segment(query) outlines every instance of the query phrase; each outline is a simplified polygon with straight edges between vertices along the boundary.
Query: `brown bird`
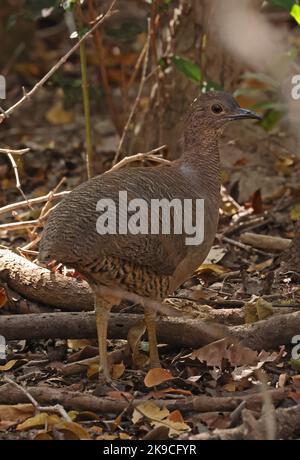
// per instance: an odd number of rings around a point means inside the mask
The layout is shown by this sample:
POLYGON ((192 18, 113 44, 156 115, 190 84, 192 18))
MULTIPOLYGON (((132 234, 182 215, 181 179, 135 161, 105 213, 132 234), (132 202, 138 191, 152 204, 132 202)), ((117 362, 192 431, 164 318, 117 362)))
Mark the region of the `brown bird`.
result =
POLYGON ((205 259, 213 243, 218 223, 220 187, 220 166, 218 140, 225 124, 230 121, 248 118, 261 119, 255 113, 241 108, 230 94, 223 92, 211 92, 201 95, 193 102, 185 118, 183 136, 183 156, 169 165, 131 168, 106 173, 91 179, 74 189, 51 213, 43 232, 38 259, 44 264, 54 259, 77 270, 87 279, 95 294, 95 308, 100 360, 100 375, 109 381, 110 375, 107 359, 107 328, 110 309, 123 298, 138 302, 144 306, 150 353, 150 365, 155 368, 160 366, 157 344, 155 324, 156 311, 162 300, 175 290, 205 259), (170 204, 170 223, 168 231, 162 228, 164 216, 159 209, 152 210, 153 205, 164 199, 170 204), (159 229, 146 226, 155 219, 159 224, 159 229), (178 229, 184 218, 189 221, 190 227, 183 225, 178 229), (198 221, 197 210, 202 212, 198 221), (184 204, 190 204, 186 211, 184 204), (193 241, 191 230, 195 233, 193 241))

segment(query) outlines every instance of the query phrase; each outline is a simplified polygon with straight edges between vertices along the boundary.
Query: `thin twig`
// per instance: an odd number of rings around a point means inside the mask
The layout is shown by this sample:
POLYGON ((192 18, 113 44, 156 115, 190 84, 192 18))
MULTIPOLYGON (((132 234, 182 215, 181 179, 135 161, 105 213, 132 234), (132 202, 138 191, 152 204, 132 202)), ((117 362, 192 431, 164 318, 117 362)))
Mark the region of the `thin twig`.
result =
POLYGON ((156 36, 158 28, 159 14, 158 15, 159 1, 157 0, 153 0, 151 7, 151 38, 152 60, 152 66, 156 69, 155 71, 157 91, 156 92, 157 96, 158 114, 159 139, 159 143, 162 143, 163 135, 163 112, 162 97, 163 93, 162 82, 160 76, 160 67, 158 63, 157 45, 156 40, 156 36))
POLYGON ((48 217, 49 213, 53 211, 56 207, 58 205, 56 205, 51 208, 41 217, 37 219, 28 221, 15 222, 11 223, 5 224, 0 225, 0 231, 9 231, 20 230, 29 228, 34 227, 41 226, 43 225, 43 221, 48 217))
MULTIPOLYGON (((42 209, 38 218, 39 222, 40 222, 44 215, 45 216, 51 208, 50 205, 53 199, 54 194, 58 191, 62 184, 65 182, 66 178, 64 177, 63 177, 52 191, 49 192, 49 196, 47 200, 42 209)), ((32 231, 32 237, 36 242, 36 238, 35 238, 38 227, 34 227, 32 231)))
POLYGON ((51 190, 48 194, 43 196, 22 201, 15 203, 10 204, 0 208, 0 215, 8 213, 24 207, 28 205, 28 202, 30 205, 34 205, 48 201, 50 199, 52 200, 61 198, 69 194, 71 192, 69 191, 63 191, 58 193, 54 193, 51 197, 52 192, 51 190))
POLYGON ((147 153, 139 153, 132 156, 126 157, 124 158, 116 164, 108 171, 106 172, 110 172, 118 170, 124 167, 128 164, 137 161, 146 161, 144 160, 153 161, 162 164, 170 164, 170 161, 166 159, 153 155, 168 146, 164 145, 162 146, 157 148, 147 153))
POLYGON ((270 257, 272 257, 275 255, 252 247, 250 246, 225 236, 220 236, 220 238, 222 241, 230 244, 248 252, 255 252, 262 255, 270 257))
MULTIPOLYGON (((103 47, 103 36, 101 28, 98 28, 93 35, 94 44, 96 49, 99 67, 107 106, 111 116, 111 118, 116 128, 117 132, 121 135, 122 129, 120 121, 114 105, 111 88, 109 84, 106 65, 105 64, 105 55, 103 47)), ((88 0, 87 3, 90 22, 94 23, 96 15, 94 7, 93 0, 88 0)))
POLYGON ((65 55, 60 59, 40 81, 28 92, 24 92, 23 96, 11 107, 0 114, 0 124, 9 116, 21 105, 27 100, 28 100, 35 94, 37 90, 41 88, 49 79, 67 60, 80 46, 82 42, 86 40, 104 21, 114 13, 112 10, 117 0, 113 0, 111 4, 106 13, 100 16, 95 24, 65 55))
MULTIPOLYGON (((81 82, 83 102, 84 113, 85 129, 85 137, 86 157, 87 175, 88 179, 94 175, 93 170, 93 151, 91 129, 90 103, 89 96, 89 88, 87 72, 87 63, 85 43, 81 41, 79 49, 80 55, 81 78, 81 82)), ((77 3, 77 15, 80 28, 82 26, 81 15, 81 7, 80 3, 77 3)))
POLYGON ((10 153, 7 154, 7 155, 11 163, 12 167, 14 171, 16 182, 16 187, 19 191, 24 199, 27 203, 30 208, 30 205, 27 198, 22 189, 19 177, 18 168, 15 160, 12 154, 10 153))
POLYGON ((26 153, 30 150, 29 148, 21 149, 17 150, 9 149, 0 148, 0 153, 9 154, 18 155, 22 155, 26 153))
POLYGON ((40 406, 39 404, 33 397, 25 388, 6 376, 4 376, 3 380, 17 388, 28 398, 34 407, 37 412, 45 412, 58 414, 60 416, 66 421, 68 422, 72 422, 72 420, 67 413, 63 406, 59 404, 55 404, 54 406, 40 406))
POLYGON ((142 75, 140 84, 137 96, 133 105, 127 121, 123 131, 122 136, 119 143, 116 154, 113 161, 113 167, 118 162, 124 142, 125 138, 130 127, 131 122, 135 113, 141 98, 145 82, 149 56, 150 42, 151 38, 150 27, 150 22, 148 19, 148 29, 147 46, 144 61, 142 75))
POLYGON ((130 86, 131 87, 135 80, 139 71, 141 64, 142 63, 145 56, 145 54, 147 50, 147 42, 146 42, 140 53, 135 65, 133 72, 131 76, 127 85, 129 90, 130 86))

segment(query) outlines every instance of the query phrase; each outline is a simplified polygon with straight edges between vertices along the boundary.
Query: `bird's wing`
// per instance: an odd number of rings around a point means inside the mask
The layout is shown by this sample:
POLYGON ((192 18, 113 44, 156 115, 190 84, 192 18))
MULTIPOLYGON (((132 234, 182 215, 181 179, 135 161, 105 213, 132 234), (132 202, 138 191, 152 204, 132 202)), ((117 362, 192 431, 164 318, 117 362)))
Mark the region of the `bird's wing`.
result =
POLYGON ((111 200, 116 203, 117 221, 127 219, 126 212, 119 207, 119 192, 126 192, 128 200, 137 199, 143 199, 145 203, 149 205, 152 199, 160 199, 165 198, 169 200, 176 197, 184 197, 186 184, 180 182, 180 177, 170 174, 166 167, 156 168, 139 168, 123 170, 98 176, 76 188, 71 194, 66 197, 52 213, 51 220, 55 221, 57 238, 61 241, 61 257, 56 259, 67 263, 62 254, 65 246, 65 257, 70 259, 70 264, 78 259, 80 263, 90 264, 104 257, 110 256, 131 262, 144 267, 148 267, 155 272, 164 275, 172 275, 178 264, 186 255, 186 247, 183 235, 165 234, 117 234, 100 234, 97 230, 97 222, 101 214, 97 205, 100 200, 111 200), (176 196, 172 191, 176 190, 176 196))

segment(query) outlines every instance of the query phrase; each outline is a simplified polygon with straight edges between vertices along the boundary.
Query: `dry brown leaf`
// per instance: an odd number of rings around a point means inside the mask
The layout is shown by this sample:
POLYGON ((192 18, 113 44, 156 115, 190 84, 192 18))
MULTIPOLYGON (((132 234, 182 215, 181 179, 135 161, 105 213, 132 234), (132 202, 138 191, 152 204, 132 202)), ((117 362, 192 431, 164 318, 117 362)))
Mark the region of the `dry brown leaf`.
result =
POLYGON ((259 214, 263 213, 264 209, 263 208, 263 204, 262 199, 261 192, 260 188, 253 193, 251 200, 251 204, 254 212, 254 214, 259 214))
POLYGON ((97 439, 95 440, 106 440, 110 441, 118 439, 118 436, 114 434, 104 433, 105 434, 101 434, 95 438, 97 439))
POLYGON ((179 411, 175 411, 170 414, 169 410, 165 408, 159 408, 155 403, 151 402, 147 402, 139 405, 135 408, 133 413, 132 420, 134 424, 141 420, 144 416, 147 418, 151 426, 155 428, 162 426, 165 426, 169 428, 169 437, 176 436, 184 432, 190 431, 191 429, 184 421, 179 411))
POLYGON ((18 62, 14 64, 14 71, 23 76, 28 77, 29 75, 34 77, 38 77, 40 75, 41 71, 41 70, 38 66, 38 65, 32 62, 18 62))
POLYGON ((39 433, 32 439, 37 440, 53 440, 53 437, 49 434, 51 433, 46 432, 42 432, 40 433, 39 433))
POLYGON ((6 305, 7 299, 6 292, 4 288, 2 286, 0 289, 0 308, 4 307, 6 305))
POLYGON ((281 174, 288 175, 292 174, 294 170, 295 164, 297 160, 296 161, 296 156, 293 154, 289 154, 291 155, 287 155, 279 157, 274 164, 274 167, 275 171, 281 174))
POLYGON ((36 412, 32 404, 18 404, 16 405, 0 405, 0 431, 6 430, 10 427, 18 424, 22 422, 32 416, 36 412))
POLYGON ((119 434, 119 439, 122 440, 127 440, 131 439, 131 437, 128 433, 122 432, 119 434))
POLYGON ((266 269, 267 268, 271 267, 274 261, 273 257, 260 263, 252 264, 248 267, 247 271, 251 273, 256 271, 260 272, 266 269))
POLYGON ((251 364, 257 361, 257 352, 249 348, 243 346, 231 337, 227 337, 211 343, 197 350, 195 350, 188 356, 192 359, 198 359, 207 363, 208 366, 216 366, 221 367, 224 359, 228 360, 231 365, 237 366, 243 364, 251 364))
POLYGON ((53 106, 46 112, 45 116, 48 122, 52 124, 53 125, 62 125, 72 123, 74 120, 74 113, 69 111, 64 110, 63 102, 64 101, 60 100, 56 102, 55 102, 53 106))
POLYGON ((148 361, 148 357, 140 352, 140 347, 141 339, 147 329, 143 320, 138 321, 129 329, 127 339, 132 352, 132 359, 135 365, 139 367, 139 368, 143 368, 147 361, 148 361))
POLYGON ((257 363, 250 366, 251 365, 245 365, 239 366, 234 369, 231 374, 235 382, 236 381, 240 381, 244 379, 249 378, 254 372, 258 370, 267 362, 273 362, 277 360, 280 355, 281 354, 279 354, 275 352, 271 353, 271 354, 263 350, 258 354, 257 359, 257 363))
POLYGON ((229 382, 223 386, 223 389, 228 392, 236 392, 237 388, 237 386, 236 382, 232 381, 229 382))
POLYGON ((216 275, 220 275, 228 271, 227 268, 221 266, 216 264, 201 264, 203 265, 199 266, 195 272, 195 273, 199 275, 207 272, 211 272, 215 274, 216 275))
POLYGON ((168 370, 161 368, 153 368, 149 370, 144 379, 144 383, 147 388, 148 388, 159 385, 162 383, 174 378, 171 372, 168 370))
POLYGON ((125 364, 124 366, 123 360, 121 363, 115 364, 112 367, 112 378, 117 380, 118 379, 124 374, 125 368, 125 364))
POLYGON ((99 364, 97 363, 93 363, 89 365, 87 369, 87 375, 88 379, 92 379, 93 378, 97 375, 99 374, 99 364))
POLYGON ((62 432, 64 435, 64 439, 69 440, 77 439, 82 440, 87 440, 91 439, 90 435, 89 435, 88 431, 79 424, 75 422, 74 422, 63 421, 53 426, 57 432, 58 431, 62 432))
POLYGON ((168 387, 170 388, 163 389, 156 392, 152 392, 152 394, 156 395, 154 396, 158 398, 168 395, 166 394, 175 394, 187 396, 191 396, 192 394, 193 393, 189 390, 185 390, 183 389, 168 387))
POLYGON ((112 398, 110 399, 115 399, 119 400, 120 399, 124 400, 125 399, 129 400, 134 399, 134 397, 131 393, 127 392, 123 392, 115 390, 114 391, 110 391, 107 393, 107 397, 112 398))
POLYGON ((291 377, 292 379, 292 381, 296 388, 300 388, 300 375, 298 374, 296 375, 295 375, 291 377))
POLYGON ((216 264, 223 259, 223 258, 227 252, 227 251, 225 248, 218 245, 216 245, 211 248, 208 255, 204 261, 203 264, 204 265, 216 264))
POLYGON ((162 425, 166 426, 170 429, 169 430, 168 436, 172 438, 172 437, 177 436, 185 432, 187 432, 191 431, 191 430, 190 426, 185 423, 181 416, 181 421, 179 421, 171 420, 168 416, 168 418, 163 420, 160 422, 152 422, 151 425, 155 428, 156 428, 162 425))
POLYGON ((300 220, 300 203, 298 203, 292 207, 290 211, 290 216, 292 220, 296 222, 296 221, 300 220))
POLYGON ((92 341, 87 339, 68 339, 67 341, 67 345, 71 350, 76 351, 80 350, 86 347, 91 345, 92 341))
POLYGON ((11 360, 9 361, 5 364, 0 366, 0 371, 8 371, 16 368, 19 367, 27 362, 27 360, 19 359, 14 359, 16 360, 11 360))
POLYGON ((280 375, 278 379, 278 388, 282 388, 285 387, 286 384, 288 379, 288 375, 289 374, 284 373, 280 374, 280 375))
POLYGON ((245 324, 251 324, 258 321, 262 320, 272 315, 273 315, 273 311, 272 304, 264 299, 260 297, 253 296, 253 298, 248 302, 246 302, 243 308, 245 316, 245 324))
POLYGON ((89 432, 92 434, 101 434, 103 432, 103 428, 96 425, 94 425, 89 428, 89 432))
POLYGON ((46 425, 48 426, 46 427, 51 427, 60 422, 61 418, 57 415, 53 414, 50 415, 45 412, 41 412, 43 413, 39 413, 32 417, 19 424, 16 429, 20 431, 26 430, 34 428, 42 428, 46 425))
POLYGON ((183 419, 182 415, 179 410, 174 410, 169 414, 168 419, 169 420, 173 422, 177 422, 184 423, 184 419, 183 419))
POLYGON ((161 420, 165 418, 169 415, 169 413, 168 409, 164 408, 160 408, 153 402, 145 402, 147 403, 142 403, 136 406, 133 413, 132 418, 132 422, 135 424, 139 421, 145 416, 147 418, 151 420, 155 419, 156 420, 161 420))
POLYGON ((209 413, 204 413, 199 416, 202 422, 204 422, 211 430, 218 429, 224 429, 229 428, 231 422, 228 416, 223 415, 218 412, 211 412, 209 413))

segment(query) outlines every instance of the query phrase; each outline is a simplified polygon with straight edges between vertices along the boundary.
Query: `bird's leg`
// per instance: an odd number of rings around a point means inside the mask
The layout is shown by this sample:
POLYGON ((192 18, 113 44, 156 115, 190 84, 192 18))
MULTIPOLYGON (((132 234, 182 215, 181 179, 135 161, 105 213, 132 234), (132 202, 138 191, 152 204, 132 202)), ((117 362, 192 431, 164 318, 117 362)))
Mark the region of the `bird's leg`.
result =
POLYGON ((155 368, 161 367, 158 350, 157 344, 156 327, 156 321, 155 323, 156 316, 156 312, 149 308, 144 305, 144 318, 147 329, 148 335, 149 345, 150 367, 155 368))
POLYGON ((116 303, 114 298, 106 297, 102 297, 96 294, 95 297, 95 306, 96 324, 98 340, 100 365, 99 366, 99 380, 104 380, 108 383, 111 379, 107 356, 107 335, 108 321, 110 313, 112 306, 116 303))

